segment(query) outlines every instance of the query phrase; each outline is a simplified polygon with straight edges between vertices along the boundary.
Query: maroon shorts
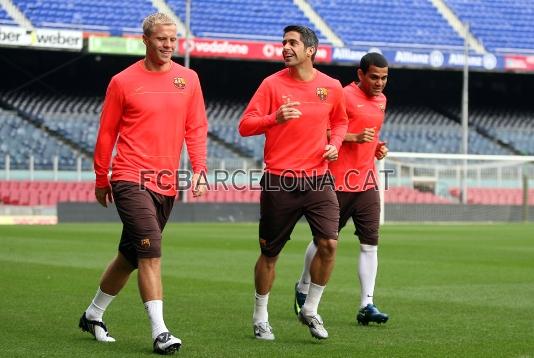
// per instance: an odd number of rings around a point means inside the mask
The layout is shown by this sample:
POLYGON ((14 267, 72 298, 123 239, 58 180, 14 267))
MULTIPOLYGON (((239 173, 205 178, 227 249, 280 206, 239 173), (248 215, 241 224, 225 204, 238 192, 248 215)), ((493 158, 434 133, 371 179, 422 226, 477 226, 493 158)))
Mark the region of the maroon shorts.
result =
POLYGON ((168 219, 174 204, 175 197, 162 195, 154 192, 148 189, 142 189, 138 183, 123 181, 111 182, 114 201, 119 215, 123 224, 123 228, 121 238, 119 245, 119 250, 132 265, 137 268, 137 258, 156 258, 161 257, 161 246, 162 232, 168 219))
POLYGON ((378 190, 371 189, 363 192, 344 192, 338 191, 336 192, 340 208, 339 232, 345 226, 348 220, 352 217, 356 229, 355 233, 362 244, 373 245, 377 245, 379 236, 378 234, 380 218, 380 199, 378 190))
POLYGON ((312 177, 306 180, 299 178, 278 176, 273 174, 265 173, 261 181, 262 190, 260 200, 259 240, 261 251, 265 256, 274 257, 280 253, 285 244, 289 240, 294 227, 303 215, 307 220, 315 239, 337 239, 338 234, 339 208, 331 176, 322 176, 312 177))

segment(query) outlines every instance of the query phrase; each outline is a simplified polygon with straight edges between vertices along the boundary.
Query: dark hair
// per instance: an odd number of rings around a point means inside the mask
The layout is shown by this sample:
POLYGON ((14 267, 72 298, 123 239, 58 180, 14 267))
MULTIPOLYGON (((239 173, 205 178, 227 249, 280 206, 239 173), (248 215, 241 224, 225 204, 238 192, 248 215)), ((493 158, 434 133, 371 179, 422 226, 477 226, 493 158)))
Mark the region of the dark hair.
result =
POLYGON ((317 36, 314 31, 309 28, 305 26, 299 25, 289 25, 284 28, 284 36, 288 32, 294 31, 300 34, 301 40, 304 44, 306 48, 310 47, 314 47, 316 49, 312 55, 311 60, 314 61, 317 51, 319 42, 317 36))
POLYGON ((362 71, 365 74, 368 70, 370 66, 375 66, 381 68, 388 67, 388 63, 386 59, 382 54, 374 52, 371 52, 366 54, 361 58, 359 67, 362 71))

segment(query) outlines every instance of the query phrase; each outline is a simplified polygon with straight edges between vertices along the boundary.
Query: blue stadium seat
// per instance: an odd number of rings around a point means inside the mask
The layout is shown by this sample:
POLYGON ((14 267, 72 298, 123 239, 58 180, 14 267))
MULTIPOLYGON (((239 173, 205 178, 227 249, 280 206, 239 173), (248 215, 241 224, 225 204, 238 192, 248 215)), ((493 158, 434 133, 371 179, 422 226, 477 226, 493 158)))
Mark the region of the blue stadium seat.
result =
POLYGON ((13 0, 14 3, 36 27, 51 28, 62 28, 77 29, 87 31, 103 31, 118 35, 125 33, 141 33, 141 23, 145 16, 157 11, 150 0, 142 0, 134 2, 126 0, 103 1, 101 0, 49 0, 45 1, 37 0, 13 0))
POLYGON ((534 23, 534 2, 530 0, 516 0, 507 2, 499 0, 478 0, 474 3, 463 0, 446 0, 447 3, 460 19, 470 24, 470 30, 485 46, 489 51, 510 51, 510 49, 523 49, 534 50, 534 29, 531 24, 534 23))
POLYGON ((16 21, 0 6, 0 25, 17 25, 16 21))
MULTIPOLYGON (((38 170, 43 169, 49 170, 53 168, 53 157, 57 156, 59 160, 59 169, 72 170, 76 168, 76 160, 79 154, 44 131, 32 125, 18 116, 15 111, 7 111, 0 108, 0 133, 2 140, 0 147, 0 155, 4 166, 6 154, 10 156, 10 169, 28 169, 30 164, 30 156, 34 157, 34 169, 38 170)), ((85 160, 86 168, 90 168, 90 161, 85 160)))
POLYGON ((382 1, 379 6, 375 0, 310 0, 309 2, 316 11, 341 38, 348 45, 362 45, 371 46, 375 43, 388 44, 394 46, 410 45, 417 44, 431 47, 440 46, 461 46, 463 41, 431 3, 425 0, 403 1, 382 1))
MULTIPOLYGON (((275 1, 255 0, 244 1, 238 0, 207 0, 200 2, 193 2, 191 12, 191 26, 193 34, 198 37, 254 39, 279 41, 284 27, 291 23, 305 25, 313 29, 317 34, 321 43, 327 43, 325 36, 315 27, 298 7, 290 0, 279 0, 275 1)), ((175 13, 185 22, 185 0, 168 0, 167 2, 175 13)))

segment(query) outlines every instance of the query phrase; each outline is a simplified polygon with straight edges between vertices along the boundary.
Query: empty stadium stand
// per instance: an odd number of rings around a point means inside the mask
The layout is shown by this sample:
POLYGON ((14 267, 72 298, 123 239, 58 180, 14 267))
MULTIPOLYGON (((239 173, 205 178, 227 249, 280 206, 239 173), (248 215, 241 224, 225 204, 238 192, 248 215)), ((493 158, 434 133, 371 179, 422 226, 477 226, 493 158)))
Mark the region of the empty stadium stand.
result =
POLYGON ((10 15, 1 7, 0 8, 0 25, 16 25, 16 23, 10 15))
POLYGON ((94 182, 58 181, 0 181, 0 203, 8 205, 54 206, 59 202, 96 202, 94 194, 94 182))
MULTIPOLYGON (((485 188, 468 188, 468 204, 495 205, 523 205, 523 190, 518 188, 497 188, 499 187, 492 188, 489 187, 485 188)), ((534 205, 534 189, 530 189, 528 192, 528 206, 534 205)), ((460 188, 451 188, 449 191, 452 197, 460 198, 460 188)))
MULTIPOLYGON (((442 16, 430 0, 393 1, 387 0, 308 0, 309 4, 322 19, 347 46, 375 46, 443 48, 461 48, 463 40, 442 16)), ((199 37, 266 40, 278 41, 284 26, 291 23, 307 25, 316 31, 322 43, 327 43, 326 38, 292 0, 205 0, 192 2, 191 27, 193 35, 199 37)), ((141 34, 140 24, 146 15, 158 11, 150 0, 131 1, 125 0, 108 1, 104 0, 12 0, 18 9, 28 18, 35 27, 74 29, 90 32, 104 32, 114 35, 141 34)), ((534 31, 531 25, 534 21, 534 3, 530 0, 516 0, 512 2, 497 0, 443 0, 459 20, 469 23, 472 34, 491 52, 515 52, 519 50, 534 51, 534 31)), ((167 0, 168 4, 175 14, 185 23, 185 0, 167 0)), ((16 25, 15 21, 0 7, 0 24, 16 25)))
POLYGON ((534 155, 534 142, 532 139, 534 136, 534 128, 533 124, 534 116, 533 112, 524 108, 501 108, 493 106, 486 106, 482 107, 474 108, 470 118, 473 123, 504 143, 515 149, 524 155, 534 155))
MULTIPOLYGON (((76 168, 76 161, 79 154, 47 133, 24 120, 15 111, 8 111, 0 108, 0 136, 2 140, 0 144, 0 168, 4 168, 6 164, 6 155, 9 155, 10 165, 10 169, 29 169, 30 161, 30 157, 33 157, 33 163, 34 169, 47 169, 49 170, 53 168, 53 159, 56 155, 58 159, 58 164, 61 169, 68 169, 72 170, 76 168)), ((86 162, 85 165, 90 166, 91 162, 86 162)))
MULTIPOLYGON (((94 183, 90 181, 0 181, 0 204, 12 205, 52 206, 60 202, 95 202, 94 191, 94 183)), ((259 203, 260 192, 259 187, 239 186, 225 186, 220 185, 209 190, 206 195, 199 198, 193 198, 190 190, 185 192, 189 201, 199 202, 236 203, 259 203)), ((429 204, 452 204, 452 200, 427 192, 422 192, 412 188, 404 187, 391 187, 385 193, 385 202, 389 204, 416 204, 420 203, 429 204)), ((451 195, 455 197, 455 191, 451 189, 451 195)), ((510 204, 509 200, 498 204, 510 204)))
POLYGON ((224 188, 222 185, 215 188, 211 188, 204 196, 197 198, 193 198, 191 191, 187 191, 186 194, 188 198, 188 202, 202 203, 206 202, 229 203, 258 203, 260 198, 260 191, 258 187, 250 188, 252 187, 235 187, 231 186, 224 188))
MULTIPOLYGON (((92 152, 95 144, 102 101, 101 97, 93 97, 64 95, 60 96, 33 92, 20 92, 16 94, 0 94, 0 99, 34 121, 36 125, 64 140, 88 155, 92 152)), ((388 108, 385 124, 382 129, 381 138, 387 141, 390 151, 448 153, 459 153, 461 149, 461 126, 457 121, 429 107, 421 105, 398 105, 388 108)), ((499 111, 494 109, 474 108, 471 123, 478 125, 470 127, 469 152, 475 154, 515 154, 507 147, 507 143, 526 154, 534 153, 534 144, 530 139, 533 129, 529 122, 533 114, 529 111, 499 111), (480 134, 477 128, 482 128, 489 136, 480 134), (499 118, 504 118, 503 122, 498 124, 499 118)), ((206 99, 210 138, 208 151, 209 157, 221 159, 242 159, 253 158, 258 164, 263 161, 264 136, 241 137, 237 130, 238 121, 246 105, 244 101, 206 99)), ((61 156, 62 164, 73 165, 74 159, 67 160, 68 155, 76 157, 77 153, 63 150, 61 156)), ((58 151, 50 149, 42 152, 47 154, 58 151)), ((90 162, 84 162, 84 168, 90 168, 90 162)), ((31 131, 40 131, 34 127, 31 131)))
MULTIPOLYGON (((289 24, 300 24, 308 26, 314 30, 322 43, 328 42, 298 7, 290 0, 251 0, 247 1, 235 0, 205 0, 201 2, 192 1, 191 18, 191 32, 198 37, 268 40, 280 41, 283 28, 289 24)), ((167 2, 175 13, 185 22, 185 0, 168 0, 167 2)))
POLYGON ((437 48, 441 47, 462 46, 463 41, 440 14, 430 1, 426 0, 400 1, 378 0, 310 0, 308 1, 326 22, 343 40, 346 46, 356 45, 379 46, 385 44, 395 47, 400 47, 414 44, 437 48))
POLYGON ((32 23, 35 27, 48 28, 60 28, 81 30, 91 32, 107 32, 113 35, 121 35, 125 33, 141 33, 141 22, 148 14, 156 12, 150 0, 141 0, 133 2, 126 0, 116 0, 112 1, 102 0, 48 0, 44 1, 38 0, 12 0, 19 9, 32 23))
POLYGON ((485 47, 491 51, 513 52, 513 50, 534 50, 534 29, 532 25, 534 21, 534 2, 530 0, 516 0, 512 1, 490 0, 478 0, 474 1, 458 0, 447 0, 446 2, 462 21, 469 23, 471 32, 483 43, 485 47))
MULTIPOLYGON (((102 103, 102 97, 96 97, 65 95, 53 95, 42 93, 20 91, 16 93, 0 94, 0 100, 22 113, 33 121, 39 127, 63 139, 88 154, 93 152, 97 134, 102 103)), ((240 141, 236 128, 236 122, 243 110, 242 105, 235 102, 213 100, 207 102, 207 112, 210 123, 210 129, 211 137, 208 141, 208 157, 217 159, 242 160, 251 156, 248 150, 240 141), (223 136, 217 131, 219 122, 232 124, 227 127, 227 133, 232 132, 232 140, 228 135, 223 136)), ((92 169, 88 160, 84 165, 84 169, 92 169)), ((63 153, 64 157, 60 164, 64 164, 68 153, 63 153)), ((77 158, 71 158, 68 163, 73 163, 77 158)), ((243 165, 241 160, 238 165, 243 165)), ((15 112, 10 112, 13 116, 15 112)))
POLYGON ((406 204, 410 203, 415 204, 450 204, 454 202, 449 199, 439 196, 429 192, 423 192, 409 187, 402 186, 398 187, 391 187, 384 191, 384 202, 388 204, 406 204))

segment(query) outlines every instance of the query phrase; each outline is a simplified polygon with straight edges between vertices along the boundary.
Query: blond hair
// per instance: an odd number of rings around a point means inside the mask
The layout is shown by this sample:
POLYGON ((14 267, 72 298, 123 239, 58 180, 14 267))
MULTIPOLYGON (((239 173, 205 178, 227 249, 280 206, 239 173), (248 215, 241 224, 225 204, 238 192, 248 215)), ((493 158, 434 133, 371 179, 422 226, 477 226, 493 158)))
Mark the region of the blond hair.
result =
POLYGON ((143 22, 142 26, 143 30, 143 34, 146 36, 150 36, 152 32, 152 30, 154 26, 159 24, 166 25, 176 25, 175 21, 168 15, 163 13, 155 13, 146 17, 143 22))

